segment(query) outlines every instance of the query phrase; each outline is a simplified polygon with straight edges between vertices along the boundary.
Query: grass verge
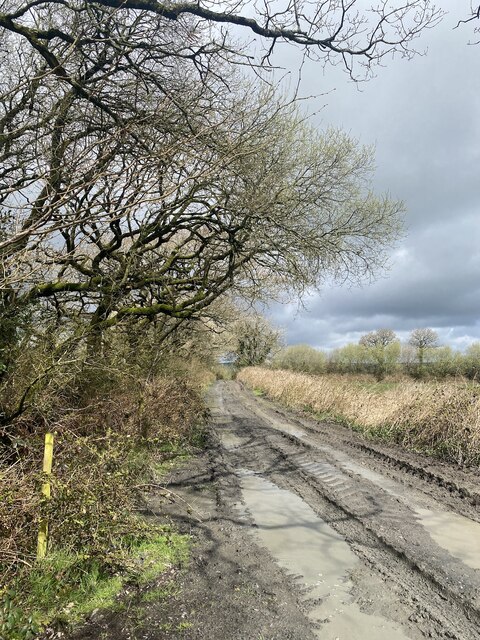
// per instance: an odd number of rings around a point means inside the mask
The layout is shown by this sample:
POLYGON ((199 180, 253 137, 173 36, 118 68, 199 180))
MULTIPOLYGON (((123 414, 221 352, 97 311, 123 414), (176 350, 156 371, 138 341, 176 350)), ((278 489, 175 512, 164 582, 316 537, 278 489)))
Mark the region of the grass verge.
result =
POLYGON ((349 376, 329 375, 314 376, 287 371, 253 367, 243 369, 236 377, 258 395, 258 391, 288 407, 313 413, 319 419, 336 421, 348 426, 369 438, 382 441, 395 442, 411 450, 430 455, 461 465, 479 466, 480 462, 480 386, 463 381, 431 382, 399 381, 375 383, 349 376))
POLYGON ((61 427, 56 433, 51 500, 43 502, 39 488, 42 480, 38 471, 42 458, 42 437, 30 438, 22 464, 12 464, 0 470, 0 544, 5 552, 0 554, 0 586, 0 613, 0 640, 30 640, 49 627, 67 627, 84 619, 95 609, 122 608, 122 592, 126 587, 140 588, 153 582, 167 570, 183 566, 188 560, 189 537, 180 535, 169 527, 138 515, 138 507, 144 503, 143 489, 162 481, 175 466, 183 462, 204 443, 203 421, 205 408, 200 394, 183 382, 161 380, 147 395, 139 410, 135 393, 119 393, 106 399, 97 397, 82 409, 63 415, 61 427), (45 518, 49 521, 49 552, 44 560, 34 559, 39 521, 45 518))
POLYGON ((0 608, 3 614, 0 626, 0 637, 15 640, 30 640, 52 623, 65 626, 82 620, 94 611, 102 609, 122 610, 122 591, 125 586, 141 587, 152 582, 168 569, 185 565, 189 555, 189 537, 174 532, 167 528, 161 531, 157 528, 156 533, 151 532, 151 537, 142 541, 125 541, 125 565, 122 571, 112 576, 99 560, 78 552, 62 550, 54 552, 28 570, 19 573, 11 585, 2 594, 0 608))

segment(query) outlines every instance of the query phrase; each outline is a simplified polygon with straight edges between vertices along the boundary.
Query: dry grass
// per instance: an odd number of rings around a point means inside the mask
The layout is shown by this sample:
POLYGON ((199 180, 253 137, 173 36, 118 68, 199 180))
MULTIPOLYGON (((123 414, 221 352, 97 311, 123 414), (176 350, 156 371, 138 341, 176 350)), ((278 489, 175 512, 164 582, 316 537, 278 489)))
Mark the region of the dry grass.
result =
POLYGON ((251 388, 259 389, 272 399, 292 408, 310 411, 323 418, 332 418, 343 422, 370 437, 394 441, 410 449, 423 452, 459 464, 480 465, 480 385, 461 381, 441 382, 418 382, 407 380, 377 383, 369 382, 363 377, 329 375, 313 376, 281 370, 273 370, 254 367, 242 370, 237 378, 251 388))

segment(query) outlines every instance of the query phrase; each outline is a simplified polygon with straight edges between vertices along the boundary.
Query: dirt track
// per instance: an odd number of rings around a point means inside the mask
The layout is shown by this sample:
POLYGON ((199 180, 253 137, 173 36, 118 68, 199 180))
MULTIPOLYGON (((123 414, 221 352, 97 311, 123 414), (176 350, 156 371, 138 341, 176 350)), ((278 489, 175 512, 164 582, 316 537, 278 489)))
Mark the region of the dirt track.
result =
POLYGON ((170 487, 194 508, 188 515, 180 502, 167 505, 153 495, 151 509, 161 517, 167 507, 176 524, 197 540, 190 568, 179 577, 180 590, 168 602, 150 603, 140 614, 94 621, 75 638, 178 638, 220 640, 310 640, 314 638, 329 640, 413 640, 425 638, 480 639, 480 483, 473 472, 453 468, 393 447, 373 445, 339 425, 320 424, 304 417, 283 411, 232 382, 219 382, 211 394, 213 432, 220 442, 170 479, 170 487), (131 618, 140 619, 132 628, 131 618))

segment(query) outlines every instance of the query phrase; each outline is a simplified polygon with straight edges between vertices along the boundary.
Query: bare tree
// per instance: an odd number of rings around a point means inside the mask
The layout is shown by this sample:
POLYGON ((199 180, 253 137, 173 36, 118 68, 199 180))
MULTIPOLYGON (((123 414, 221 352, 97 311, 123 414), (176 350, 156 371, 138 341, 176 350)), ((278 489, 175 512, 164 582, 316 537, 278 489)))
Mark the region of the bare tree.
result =
POLYGON ((320 138, 301 125, 301 118, 267 96, 252 99, 238 94, 238 83, 227 67, 242 58, 221 29, 236 24, 261 36, 270 50, 279 39, 301 45, 320 58, 363 59, 368 65, 393 49, 403 50, 421 30, 440 17, 428 1, 412 0, 399 11, 386 13, 381 4, 366 15, 358 13, 354 4, 320 3, 315 10, 299 1, 282 15, 268 2, 250 20, 242 17, 242 5, 225 6, 221 12, 207 3, 167 5, 147 2, 4 2, 0 17, 1 52, 4 74, 1 85, 0 148, 2 171, 0 176, 1 228, 0 239, 2 312, 6 315, 37 301, 48 300, 62 314, 89 312, 96 327, 110 326, 127 317, 169 316, 168 329, 203 309, 235 283, 244 292, 257 293, 267 277, 276 291, 294 285, 298 291, 317 284, 329 272, 341 277, 370 273, 382 260, 378 249, 390 243, 398 230, 398 204, 375 198, 362 185, 370 169, 371 155, 334 131, 320 138))
MULTIPOLYGON (((194 73, 203 81, 209 76, 208 89, 210 94, 213 75, 228 88, 220 63, 239 61, 239 53, 222 30, 230 25, 240 26, 260 36, 270 50, 278 40, 306 46, 308 52, 323 59, 332 55, 347 62, 356 57, 369 65, 394 49, 407 54, 409 44, 423 29, 438 20, 439 13, 428 0, 412 0, 397 9, 387 10, 383 2, 365 13, 359 12, 355 0, 347 5, 340 2, 319 3, 315 6, 294 2, 286 12, 277 12, 274 4, 269 2, 255 8, 254 17, 247 19, 242 16, 243 4, 225 5, 219 12, 209 3, 183 3, 174 5, 145 1, 58 2, 54 0, 21 3, 4 0, 0 16, 1 60, 4 73, 0 124, 3 173, 0 177, 0 201, 6 200, 2 221, 9 227, 9 236, 0 239, 0 253, 23 247, 28 237, 48 223, 51 230, 65 227, 69 221, 62 207, 72 194, 70 185, 64 183, 68 167, 75 167, 76 183, 94 183, 119 136, 138 144, 133 122, 155 95, 162 94, 161 101, 177 99, 175 83, 164 81, 194 73), (76 129, 76 154, 66 147, 63 134, 74 110, 83 114, 83 126, 76 129), (98 152, 98 166, 94 167, 79 154, 81 147, 85 157, 98 152), (97 143, 90 144, 92 136, 103 136, 103 150, 99 152, 97 143), (38 163, 39 150, 48 154, 49 163, 38 163), (19 221, 16 213, 25 206, 31 211, 19 221), (106 136, 109 127, 113 135, 106 136)), ((189 114, 188 102, 177 104, 184 114, 189 114)))
POLYGON ((200 44, 187 39, 183 48, 177 50, 178 55, 192 58, 202 70, 205 53, 212 53, 244 63, 253 63, 251 54, 245 52, 245 46, 236 47, 229 39, 229 27, 239 27, 260 40, 262 64, 267 64, 276 43, 287 42, 304 48, 308 56, 321 61, 342 62, 350 73, 354 75, 354 60, 368 70, 372 64, 379 62, 385 56, 397 52, 404 56, 413 55, 412 42, 424 29, 433 25, 441 18, 442 12, 429 0, 414 0, 390 4, 378 0, 369 7, 356 0, 347 3, 340 0, 308 2, 304 0, 294 0, 285 8, 270 0, 260 3, 228 0, 219 7, 217 3, 206 1, 174 3, 151 0, 104 0, 67 2, 56 0, 16 3, 4 0, 0 26, 25 38, 39 53, 48 67, 67 82, 72 82, 65 56, 73 55, 84 42, 75 30, 79 15, 88 10, 92 15, 110 8, 110 14, 121 20, 128 16, 130 21, 147 14, 154 21, 160 21, 163 29, 168 22, 183 30, 196 23, 203 29, 206 39, 200 44), (51 19, 47 27, 39 21, 39 17, 51 19), (59 55, 55 48, 59 44, 63 46, 63 55, 59 55))
POLYGON ((359 343, 362 345, 370 347, 378 347, 376 346, 384 347, 388 345, 397 340, 397 337, 393 330, 389 329, 381 329, 368 333, 361 337, 359 343))
MULTIPOLYGON (((398 234, 401 204, 373 196, 366 181, 371 171, 371 152, 335 130, 319 136, 305 124, 293 105, 280 103, 271 93, 239 92, 220 99, 212 89, 210 110, 205 93, 205 81, 197 85, 188 76, 182 85, 177 85, 176 100, 153 101, 152 110, 132 115, 128 128, 102 130, 102 114, 88 105, 89 120, 100 119, 98 130, 83 138, 85 113, 77 117, 79 103, 69 108, 69 116, 61 128, 62 154, 60 187, 56 191, 49 180, 39 193, 47 192, 53 202, 45 219, 36 218, 35 230, 29 227, 28 241, 12 242, 4 258, 4 290, 13 291, 16 307, 42 300, 51 301, 65 313, 89 310, 93 326, 101 330, 128 317, 170 316, 179 322, 201 311, 234 285, 241 294, 254 296, 269 283, 271 291, 290 290, 300 295, 306 288, 320 285, 326 275, 348 278, 364 277, 382 265, 383 251, 398 234), (177 103, 187 100, 189 109, 185 118, 177 103)), ((28 225, 38 204, 18 210, 28 225)), ((50 153, 43 157, 49 168, 50 153)), ((169 322, 168 332, 177 325, 169 322)))
POLYGON ((425 354, 427 349, 438 347, 438 334, 432 328, 420 328, 412 331, 408 341, 410 345, 416 348, 418 361, 420 368, 422 369, 424 364, 425 354))
MULTIPOLYGON (((233 10, 224 15, 202 5, 174 5, 170 13, 159 5, 136 7, 127 3, 113 7, 101 2, 51 2, 20 3, 4 1, 0 17, 1 61, 4 72, 0 84, 0 325, 2 363, 8 362, 9 343, 19 341, 18 317, 31 317, 38 324, 47 312, 58 336, 85 336, 90 325, 90 347, 97 351, 106 328, 135 321, 154 323, 157 344, 169 339, 191 318, 199 318, 228 291, 253 299, 269 295, 301 295, 306 289, 321 286, 326 276, 354 279, 367 277, 383 265, 386 250, 398 236, 401 205, 371 192, 372 151, 337 131, 314 132, 293 104, 279 98, 266 86, 260 91, 241 79, 230 63, 240 59, 218 24, 240 24, 233 10)), ((268 7, 256 17, 271 45, 280 39, 303 44, 313 52, 347 56, 346 43, 355 33, 340 30, 324 47, 312 28, 308 39, 301 35, 309 18, 300 12, 301 25, 293 29, 268 7)), ((330 28, 339 17, 359 26, 350 8, 323 4, 316 29, 330 28)), ((349 53, 371 61, 388 47, 378 31, 379 41, 349 53)), ((390 17, 399 24, 420 4, 425 27, 435 16, 426 3, 411 2, 402 16, 390 17)), ((404 43, 415 34, 405 32, 404 43)))
MULTIPOLYGON (((480 26, 477 25, 480 20, 480 4, 478 4, 476 0, 474 1, 472 0, 470 4, 470 12, 468 16, 464 19, 458 22, 456 28, 457 28, 461 25, 470 23, 475 22, 474 33, 477 38, 480 31, 480 26)), ((477 40, 470 43, 471 44, 479 44, 480 40, 477 40)))
MULTIPOLYGON (((18 352, 35 342, 48 352, 48 366, 64 362, 68 348, 81 369, 87 338, 90 353, 108 354, 107 327, 121 327, 127 341, 138 328, 147 329, 149 345, 189 340, 193 332, 190 320, 201 319, 227 291, 252 299, 269 295, 300 295, 307 289, 320 286, 327 276, 355 279, 370 275, 383 265, 385 250, 398 236, 401 205, 371 192, 372 152, 338 131, 314 132, 293 103, 278 98, 266 84, 261 91, 244 81, 223 57, 230 55, 205 37, 205 27, 184 16, 179 23, 142 11, 122 11, 87 2, 69 3, 42 2, 9 11, 6 3, 0 20, 1 56, 4 71, 0 85, 0 360, 4 398, 14 398, 7 390, 15 372, 7 373, 18 352)), ((22 369, 16 402, 5 402, 3 421, 8 422, 26 402, 46 371, 22 369)))

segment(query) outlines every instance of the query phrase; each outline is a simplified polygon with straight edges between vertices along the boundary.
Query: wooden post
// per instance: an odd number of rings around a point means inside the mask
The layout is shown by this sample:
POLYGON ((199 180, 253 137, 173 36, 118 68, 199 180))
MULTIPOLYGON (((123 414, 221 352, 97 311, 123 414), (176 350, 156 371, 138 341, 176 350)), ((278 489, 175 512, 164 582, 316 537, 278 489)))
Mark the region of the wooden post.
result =
MULTIPOLYGON (((42 493, 46 499, 50 499, 51 491, 49 476, 51 475, 53 455, 53 445, 54 437, 52 433, 46 433, 45 438, 45 442, 43 466, 43 472, 45 476, 45 480, 42 485, 42 493)), ((41 559, 45 557, 47 549, 48 537, 48 522, 47 518, 43 518, 40 523, 37 546, 37 559, 41 559)))

